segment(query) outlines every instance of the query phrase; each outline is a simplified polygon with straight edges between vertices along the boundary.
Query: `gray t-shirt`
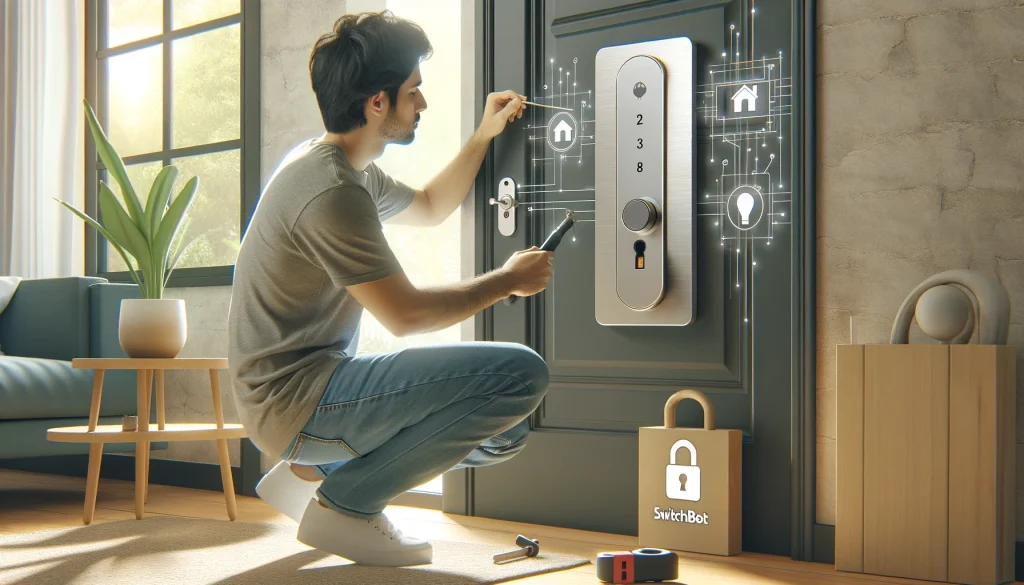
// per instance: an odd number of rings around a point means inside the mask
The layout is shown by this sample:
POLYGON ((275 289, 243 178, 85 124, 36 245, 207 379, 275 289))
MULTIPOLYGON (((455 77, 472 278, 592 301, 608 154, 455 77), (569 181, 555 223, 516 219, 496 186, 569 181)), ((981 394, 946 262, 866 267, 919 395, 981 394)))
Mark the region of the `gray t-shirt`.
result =
POLYGON ((251 440, 260 450, 279 457, 308 420, 318 403, 332 374, 345 355, 354 355, 362 308, 344 287, 387 277, 402 270, 383 234, 381 222, 406 208, 413 201, 414 189, 392 179, 371 163, 365 172, 354 170, 339 147, 316 139, 301 143, 287 155, 268 182, 253 214, 236 259, 228 322, 229 365, 236 408, 251 440))

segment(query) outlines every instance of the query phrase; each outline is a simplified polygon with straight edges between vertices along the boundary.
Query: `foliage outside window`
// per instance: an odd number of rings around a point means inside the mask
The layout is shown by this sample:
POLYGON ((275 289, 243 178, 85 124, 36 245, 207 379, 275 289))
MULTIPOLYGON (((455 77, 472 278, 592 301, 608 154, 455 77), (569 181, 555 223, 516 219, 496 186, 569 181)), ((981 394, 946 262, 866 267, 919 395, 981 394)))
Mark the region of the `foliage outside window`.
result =
MULTIPOLYGON (((246 150, 244 105, 244 92, 243 53, 254 48, 245 42, 244 17, 258 10, 258 2, 251 0, 89 0, 90 35, 96 61, 88 80, 87 93, 112 144, 125 160, 128 173, 145 205, 149 186, 163 166, 174 164, 180 171, 172 192, 177 192, 189 177, 199 176, 199 188, 192 207, 182 226, 181 236, 192 243, 184 253, 172 280, 189 279, 189 275, 219 276, 226 285, 239 247, 242 229, 256 197, 246 198, 244 191, 258 190, 258 183, 246 185, 245 157, 258 157, 258 139, 254 153, 246 150)), ((100 237, 89 271, 114 280, 127 280, 127 266, 109 244, 100 237)), ((95 194, 101 179, 119 196, 119 190, 97 160, 89 165, 89 204, 95 206, 95 194)), ((258 71, 258 41, 253 56, 258 71)), ((253 131, 258 133, 258 116, 253 131)))

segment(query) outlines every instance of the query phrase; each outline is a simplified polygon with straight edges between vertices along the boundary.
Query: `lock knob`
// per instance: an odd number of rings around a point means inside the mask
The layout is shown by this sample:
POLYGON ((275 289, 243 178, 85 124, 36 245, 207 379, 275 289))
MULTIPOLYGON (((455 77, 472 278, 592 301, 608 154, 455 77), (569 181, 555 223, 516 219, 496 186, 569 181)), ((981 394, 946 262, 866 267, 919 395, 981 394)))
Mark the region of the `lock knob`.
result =
POLYGON ((637 233, 645 231, 653 227, 657 219, 657 211, 651 201, 637 198, 631 200, 625 204, 622 211, 621 218, 624 226, 628 229, 637 233))

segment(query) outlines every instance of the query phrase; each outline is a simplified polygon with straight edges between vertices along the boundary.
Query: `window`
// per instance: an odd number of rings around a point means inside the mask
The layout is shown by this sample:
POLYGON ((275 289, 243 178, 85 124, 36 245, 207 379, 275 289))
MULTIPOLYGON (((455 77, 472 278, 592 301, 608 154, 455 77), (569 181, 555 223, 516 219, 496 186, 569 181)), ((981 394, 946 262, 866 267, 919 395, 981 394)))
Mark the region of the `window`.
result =
MULTIPOLYGON (((114 147, 122 157, 140 198, 145 203, 151 183, 163 166, 174 165, 180 170, 173 193, 177 194, 191 177, 199 176, 199 189, 180 231, 188 245, 171 279, 170 287, 229 283, 241 236, 259 194, 259 0, 88 0, 86 96, 114 147)), ((124 261, 98 233, 87 231, 87 271, 114 281, 131 282, 124 261)), ((96 213, 96 196, 101 179, 119 196, 117 182, 109 179, 87 133, 87 212, 96 213)))

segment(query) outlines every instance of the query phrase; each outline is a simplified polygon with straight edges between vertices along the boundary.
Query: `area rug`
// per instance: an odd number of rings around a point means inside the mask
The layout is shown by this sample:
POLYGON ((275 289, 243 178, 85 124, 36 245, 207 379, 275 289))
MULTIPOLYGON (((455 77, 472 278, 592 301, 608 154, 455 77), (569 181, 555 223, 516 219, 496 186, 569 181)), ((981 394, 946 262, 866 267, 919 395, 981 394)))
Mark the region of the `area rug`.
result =
POLYGON ((433 564, 399 568, 365 567, 306 546, 295 539, 296 525, 182 518, 170 516, 150 516, 140 520, 125 520, 24 534, 0 536, 0 585, 100 585, 133 583, 186 585, 321 585, 487 585, 584 565, 590 561, 581 557, 546 553, 542 550, 538 556, 495 565, 491 556, 516 547, 433 540, 433 564))

